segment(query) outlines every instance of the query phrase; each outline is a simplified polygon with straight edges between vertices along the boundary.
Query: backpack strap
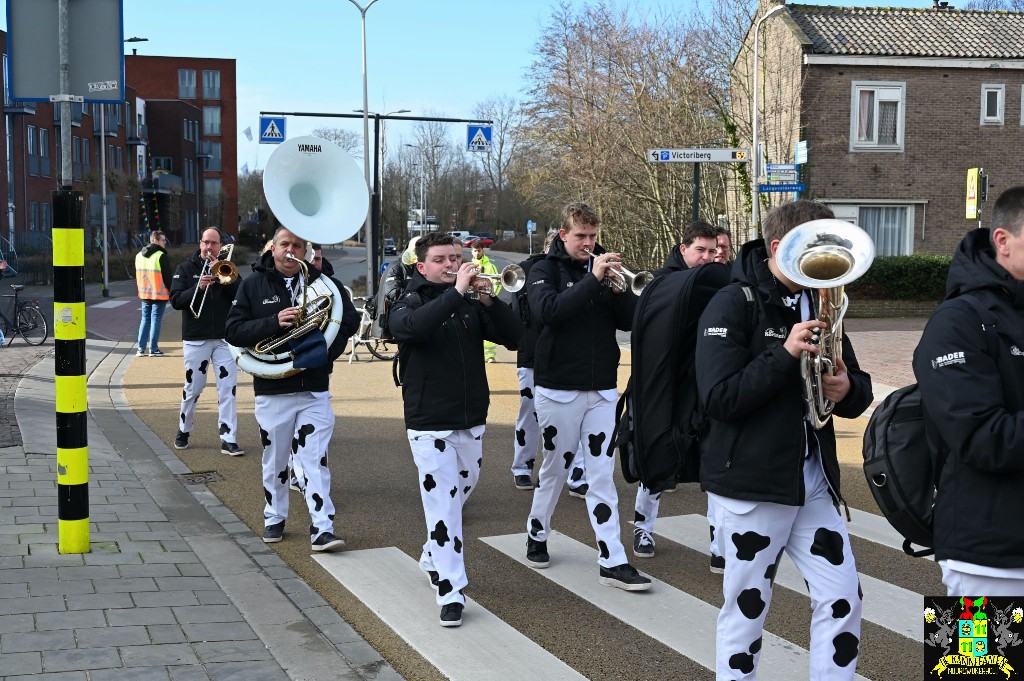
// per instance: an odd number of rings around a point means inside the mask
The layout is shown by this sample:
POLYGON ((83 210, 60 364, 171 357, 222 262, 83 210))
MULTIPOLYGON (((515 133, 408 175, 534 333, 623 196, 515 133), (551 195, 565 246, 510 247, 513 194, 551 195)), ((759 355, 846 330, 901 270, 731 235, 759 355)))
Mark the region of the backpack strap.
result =
POLYGON ((760 305, 760 297, 756 295, 752 287, 744 284, 739 284, 747 301, 748 319, 748 331, 752 331, 757 321, 760 305))

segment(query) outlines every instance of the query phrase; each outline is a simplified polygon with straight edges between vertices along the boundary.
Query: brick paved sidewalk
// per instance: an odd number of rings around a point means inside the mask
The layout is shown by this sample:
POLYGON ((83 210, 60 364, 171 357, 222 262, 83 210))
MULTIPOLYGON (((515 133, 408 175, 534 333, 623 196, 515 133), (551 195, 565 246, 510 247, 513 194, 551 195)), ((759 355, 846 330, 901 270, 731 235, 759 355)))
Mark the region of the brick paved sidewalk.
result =
POLYGON ((0 448, 16 446, 23 443, 15 415, 14 406, 15 391, 22 377, 42 359, 54 351, 54 342, 52 337, 40 346, 30 346, 19 337, 14 339, 10 344, 0 348, 0 448))

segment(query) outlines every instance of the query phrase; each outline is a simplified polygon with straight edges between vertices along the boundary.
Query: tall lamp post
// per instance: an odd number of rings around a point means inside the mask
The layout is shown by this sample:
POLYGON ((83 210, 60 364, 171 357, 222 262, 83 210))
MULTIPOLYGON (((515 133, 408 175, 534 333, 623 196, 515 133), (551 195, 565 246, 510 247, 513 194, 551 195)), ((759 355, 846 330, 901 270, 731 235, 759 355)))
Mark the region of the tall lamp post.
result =
POLYGON ((421 170, 421 208, 422 212, 421 219, 421 230, 425 235, 427 222, 427 212, 425 194, 425 182, 426 166, 425 149, 432 149, 439 148, 444 145, 430 145, 426 147, 419 145, 410 144, 406 143, 405 146, 417 149, 420 153, 421 160, 420 164, 421 170))
POLYGON ((758 106, 759 43, 760 30, 763 22, 771 16, 785 9, 785 5, 776 5, 762 16, 755 24, 754 31, 753 77, 753 87, 752 136, 752 151, 755 167, 751 177, 752 211, 751 221, 753 229, 759 232, 760 217, 759 212, 759 180, 761 165, 758 132, 759 115, 758 106))
MULTIPOLYGON (((363 91, 364 154, 364 173, 367 186, 371 188, 370 167, 368 105, 366 30, 366 14, 369 9, 377 0, 369 0, 364 7, 355 0, 349 0, 360 12, 361 16, 362 36, 362 69, 363 91)), ((373 258, 369 256, 373 252, 372 215, 368 213, 364 226, 367 257, 366 296, 372 296, 375 271, 373 264, 373 258)))

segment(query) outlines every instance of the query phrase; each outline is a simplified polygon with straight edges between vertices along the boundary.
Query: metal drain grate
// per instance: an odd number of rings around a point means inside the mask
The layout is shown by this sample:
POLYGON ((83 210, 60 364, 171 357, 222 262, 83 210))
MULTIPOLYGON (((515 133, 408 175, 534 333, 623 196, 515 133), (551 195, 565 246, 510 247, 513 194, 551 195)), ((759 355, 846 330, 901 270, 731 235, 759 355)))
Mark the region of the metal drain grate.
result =
POLYGON ((215 471, 207 471, 205 472, 197 472, 181 475, 174 476, 185 485, 201 485, 225 480, 220 474, 215 471))

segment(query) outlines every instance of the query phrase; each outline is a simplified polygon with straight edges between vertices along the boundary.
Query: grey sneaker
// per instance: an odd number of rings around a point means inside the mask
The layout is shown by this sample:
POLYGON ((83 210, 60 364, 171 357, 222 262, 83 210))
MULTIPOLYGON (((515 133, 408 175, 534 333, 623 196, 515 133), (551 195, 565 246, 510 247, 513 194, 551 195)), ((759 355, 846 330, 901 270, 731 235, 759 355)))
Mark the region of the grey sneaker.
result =
POLYGON ((315 540, 311 542, 311 547, 314 552, 327 552, 344 547, 345 543, 343 539, 336 537, 332 532, 324 532, 315 540))
POLYGON ((465 606, 461 603, 450 603, 442 606, 440 616, 440 623, 442 627, 457 627, 461 625, 462 621, 462 613, 465 606))
POLYGON ((275 524, 266 526, 264 530, 263 537, 264 543, 276 543, 282 541, 285 523, 285 521, 281 521, 275 524))
POLYGON ((530 490, 534 489, 534 484, 530 475, 526 474, 514 475, 514 484, 516 489, 525 490, 530 490))
POLYGON ((570 488, 569 495, 574 497, 584 499, 586 495, 589 490, 589 483, 584 483, 575 488, 570 488))
POLYGON ((634 530, 633 553, 637 558, 653 558, 655 554, 655 542, 651 534, 645 530, 638 528, 634 530))
POLYGON ((545 568, 549 566, 550 560, 547 550, 546 541, 538 541, 528 536, 527 541, 527 549, 526 558, 531 567, 538 568, 545 568))
POLYGON ((641 574, 627 563, 610 568, 600 567, 599 574, 599 582, 603 585, 611 586, 628 591, 645 591, 651 588, 651 580, 641 574))

